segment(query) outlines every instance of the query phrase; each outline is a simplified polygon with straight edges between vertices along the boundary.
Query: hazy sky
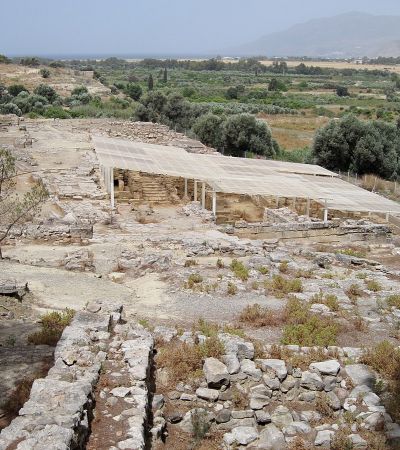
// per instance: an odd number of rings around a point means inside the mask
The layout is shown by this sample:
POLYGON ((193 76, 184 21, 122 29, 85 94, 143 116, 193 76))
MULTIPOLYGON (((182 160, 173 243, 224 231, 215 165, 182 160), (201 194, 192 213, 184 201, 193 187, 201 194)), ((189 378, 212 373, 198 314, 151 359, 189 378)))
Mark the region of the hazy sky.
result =
POLYGON ((329 2, 325 0, 130 0, 19 0, 6 1, 1 0, 0 53, 11 55, 84 54, 151 54, 208 53, 250 41, 270 32, 282 30, 296 23, 319 17, 328 16, 355 10, 377 14, 400 15, 400 0, 337 0, 329 2))

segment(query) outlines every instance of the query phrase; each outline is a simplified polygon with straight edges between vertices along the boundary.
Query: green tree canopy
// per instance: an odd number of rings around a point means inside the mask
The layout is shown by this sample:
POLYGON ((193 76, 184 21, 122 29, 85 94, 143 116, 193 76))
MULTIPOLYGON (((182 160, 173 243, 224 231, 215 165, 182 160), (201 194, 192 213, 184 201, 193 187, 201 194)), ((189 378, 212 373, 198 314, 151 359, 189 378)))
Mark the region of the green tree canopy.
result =
POLYGON ((394 125, 379 121, 362 122, 354 116, 349 115, 339 120, 333 120, 316 134, 313 147, 313 154, 315 162, 331 170, 353 171, 359 174, 373 173, 385 178, 391 178, 399 174, 398 159, 400 155, 400 130, 394 125))
POLYGON ((271 157, 275 155, 275 150, 271 132, 268 126, 265 122, 258 120, 251 114, 239 114, 230 116, 226 120, 223 129, 223 146, 226 152, 234 156, 244 156, 245 151, 249 151, 258 154, 271 157))

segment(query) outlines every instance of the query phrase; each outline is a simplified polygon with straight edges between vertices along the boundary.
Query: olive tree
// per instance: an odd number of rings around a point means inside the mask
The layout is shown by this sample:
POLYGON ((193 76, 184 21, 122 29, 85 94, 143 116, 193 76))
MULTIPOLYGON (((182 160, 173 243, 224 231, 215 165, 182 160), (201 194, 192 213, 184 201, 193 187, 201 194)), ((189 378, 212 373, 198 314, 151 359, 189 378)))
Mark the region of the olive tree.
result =
POLYGON ((227 118, 224 124, 222 133, 223 147, 226 153, 236 156, 243 156, 246 151, 265 156, 271 157, 275 156, 276 151, 271 132, 268 126, 265 122, 258 120, 251 114, 237 114, 227 118))
POLYGON ((222 132, 223 118, 214 114, 209 113, 201 116, 197 119, 193 126, 193 130, 202 143, 209 146, 216 148, 220 148, 222 141, 222 132))
POLYGON ((399 173, 398 161, 400 154, 400 131, 395 125, 379 121, 363 122, 350 114, 339 120, 334 120, 318 131, 315 137, 313 148, 313 155, 315 163, 319 164, 331 170, 353 171, 359 174, 373 173, 385 178, 395 178, 399 173))
POLYGON ((15 159, 9 150, 0 148, 0 259, 2 259, 1 245, 3 244, 13 227, 22 225, 33 218, 40 210, 41 206, 48 197, 48 193, 42 182, 36 182, 30 190, 22 195, 17 192, 16 187, 16 180, 19 175, 16 166, 15 159))

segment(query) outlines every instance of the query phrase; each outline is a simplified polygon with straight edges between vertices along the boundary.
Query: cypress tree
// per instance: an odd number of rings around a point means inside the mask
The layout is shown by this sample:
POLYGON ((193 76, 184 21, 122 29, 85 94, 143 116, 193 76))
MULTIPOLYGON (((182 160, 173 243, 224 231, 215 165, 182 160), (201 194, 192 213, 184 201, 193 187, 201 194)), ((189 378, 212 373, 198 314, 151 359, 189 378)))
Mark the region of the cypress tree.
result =
POLYGON ((153 90, 154 86, 154 82, 152 74, 150 74, 148 78, 148 89, 149 91, 153 90))
POLYGON ((168 82, 168 74, 166 66, 164 69, 163 80, 163 82, 166 83, 168 82))

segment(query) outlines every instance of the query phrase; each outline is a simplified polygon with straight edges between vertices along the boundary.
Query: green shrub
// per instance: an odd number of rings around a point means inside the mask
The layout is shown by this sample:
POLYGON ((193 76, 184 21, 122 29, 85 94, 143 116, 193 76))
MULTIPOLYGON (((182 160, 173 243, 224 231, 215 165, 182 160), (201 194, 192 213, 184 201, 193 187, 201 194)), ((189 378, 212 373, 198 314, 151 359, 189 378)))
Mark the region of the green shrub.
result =
POLYGON ((216 262, 216 267, 219 269, 221 269, 225 267, 224 262, 223 263, 222 259, 218 258, 216 262))
POLYGON ((400 294, 392 294, 386 298, 386 303, 387 303, 389 307, 395 307, 396 309, 400 309, 400 294))
POLYGON ((316 316, 310 316, 304 323, 293 325, 289 325, 285 326, 283 332, 282 343, 286 345, 315 346, 329 346, 336 345, 338 330, 338 326, 316 316))
POLYGON ((238 290, 237 286, 233 283, 232 282, 228 282, 227 290, 227 294, 232 296, 237 294, 238 290))
POLYGON ((289 270, 288 265, 288 261, 283 261, 279 264, 278 268, 280 272, 286 274, 288 271, 289 270))
POLYGON ((191 259, 187 259, 184 264, 184 267, 190 267, 198 265, 198 264, 197 260, 191 259))
POLYGON ((191 289, 192 289, 197 285, 203 282, 203 278, 199 273, 195 273, 190 275, 189 276, 187 282, 185 283, 185 287, 191 289))
POLYGON ((296 278, 294 279, 289 279, 284 277, 280 275, 274 275, 272 279, 267 281, 264 283, 266 290, 270 292, 277 297, 283 297, 290 293, 299 293, 303 291, 303 286, 301 280, 296 278))
POLYGON ((71 322, 74 316, 75 312, 74 310, 66 308, 64 312, 56 312, 56 311, 46 314, 41 317, 41 325, 42 329, 28 336, 28 342, 37 345, 48 345, 55 346, 59 340, 61 336, 63 331, 71 322))
POLYGON ((380 283, 375 280, 365 280, 366 285, 368 290, 369 290, 373 292, 378 292, 382 290, 382 287, 380 283))
POLYGON ((231 263, 230 268, 237 278, 241 279, 243 281, 247 281, 249 277, 249 269, 241 262, 236 259, 234 259, 231 263))

